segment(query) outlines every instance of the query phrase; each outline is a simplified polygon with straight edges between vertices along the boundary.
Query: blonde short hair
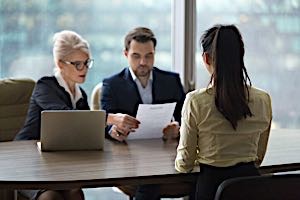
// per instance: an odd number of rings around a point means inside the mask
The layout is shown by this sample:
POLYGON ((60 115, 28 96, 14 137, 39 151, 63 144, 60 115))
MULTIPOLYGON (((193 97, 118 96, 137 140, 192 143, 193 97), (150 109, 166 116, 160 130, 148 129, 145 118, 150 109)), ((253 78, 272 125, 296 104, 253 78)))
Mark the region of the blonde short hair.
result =
POLYGON ((90 53, 89 43, 78 34, 76 32, 67 30, 63 30, 54 34, 53 39, 53 54, 54 60, 56 67, 59 60, 63 59, 74 51, 79 50, 85 53, 90 57, 91 57, 91 51, 90 53))

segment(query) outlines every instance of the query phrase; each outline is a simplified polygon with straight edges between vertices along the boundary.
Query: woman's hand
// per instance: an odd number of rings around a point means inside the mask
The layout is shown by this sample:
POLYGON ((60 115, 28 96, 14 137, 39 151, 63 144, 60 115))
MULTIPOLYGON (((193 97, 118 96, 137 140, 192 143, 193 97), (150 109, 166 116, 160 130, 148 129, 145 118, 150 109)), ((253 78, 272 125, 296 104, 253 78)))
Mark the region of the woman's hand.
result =
POLYGON ((126 133, 122 133, 119 131, 118 130, 116 126, 114 124, 111 129, 110 136, 115 139, 119 141, 120 142, 122 142, 127 139, 127 137, 129 133, 130 132, 126 133))

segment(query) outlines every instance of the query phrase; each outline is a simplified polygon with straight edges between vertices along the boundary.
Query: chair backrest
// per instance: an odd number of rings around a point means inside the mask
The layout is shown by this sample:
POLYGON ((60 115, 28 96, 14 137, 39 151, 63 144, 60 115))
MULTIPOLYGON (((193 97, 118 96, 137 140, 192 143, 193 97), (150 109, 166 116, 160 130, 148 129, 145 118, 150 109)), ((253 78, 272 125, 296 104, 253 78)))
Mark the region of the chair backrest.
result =
POLYGON ((248 200, 300 200, 300 174, 283 174, 281 175, 268 175, 248 177, 243 177, 233 178, 226 180, 220 184, 216 193, 215 200, 241 200, 239 199, 248 200))
POLYGON ((91 96, 91 101, 90 106, 91 104, 91 110, 100 110, 101 108, 101 104, 100 100, 101 98, 102 82, 101 82, 97 84, 93 89, 91 96))
POLYGON ((22 78, 17 78, 13 79, 1 79, 0 82, 0 141, 8 141, 13 140, 15 136, 22 127, 24 123, 26 117, 31 95, 35 84, 33 80, 25 78, 21 79, 22 78))

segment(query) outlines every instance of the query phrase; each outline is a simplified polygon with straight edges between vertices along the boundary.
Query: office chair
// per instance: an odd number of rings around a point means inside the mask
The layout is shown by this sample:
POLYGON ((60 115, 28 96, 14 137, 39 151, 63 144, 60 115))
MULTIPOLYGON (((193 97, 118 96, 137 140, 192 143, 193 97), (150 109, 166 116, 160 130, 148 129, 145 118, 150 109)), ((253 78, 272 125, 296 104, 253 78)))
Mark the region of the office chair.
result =
MULTIPOLYGON (((31 95, 35 84, 34 80, 23 78, 24 79, 17 78, 15 79, 0 79, 0 138, 0 142, 13 140, 15 136, 22 127, 24 123, 26 117, 31 95)), ((11 200, 15 199, 16 195, 16 192, 12 190, 0 190, 0 199, 11 200)), ((18 195, 18 200, 24 199, 18 195)))
POLYGON ((30 99, 35 83, 32 79, 2 79, 0 82, 0 130, 0 141, 8 141, 13 140, 15 136, 22 127, 24 123, 26 117, 30 99))
POLYGON ((101 82, 97 84, 93 89, 91 96, 91 100, 90 104, 91 106, 91 110, 100 110, 101 108, 101 104, 100 100, 101 98, 102 82, 101 82))
POLYGON ((300 200, 300 174, 283 174, 281 175, 267 175, 247 177, 241 177, 233 178, 223 181, 218 188, 216 193, 215 200, 269 200, 300 200))

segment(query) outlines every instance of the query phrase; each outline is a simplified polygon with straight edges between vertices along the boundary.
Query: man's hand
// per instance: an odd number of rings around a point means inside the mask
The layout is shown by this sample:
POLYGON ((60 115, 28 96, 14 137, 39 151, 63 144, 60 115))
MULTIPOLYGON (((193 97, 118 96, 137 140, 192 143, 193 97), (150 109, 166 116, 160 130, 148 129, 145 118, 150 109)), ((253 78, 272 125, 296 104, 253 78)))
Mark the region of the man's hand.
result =
POLYGON ((164 133, 163 138, 166 139, 174 139, 178 137, 179 135, 179 131, 180 127, 178 122, 175 121, 170 123, 163 129, 163 135, 164 133))
POLYGON ((137 119, 129 115, 120 113, 116 113, 118 114, 108 114, 107 120, 107 124, 110 125, 114 125, 116 126, 118 131, 127 136, 129 132, 134 132, 137 127, 138 129, 138 127, 140 123, 137 119))

